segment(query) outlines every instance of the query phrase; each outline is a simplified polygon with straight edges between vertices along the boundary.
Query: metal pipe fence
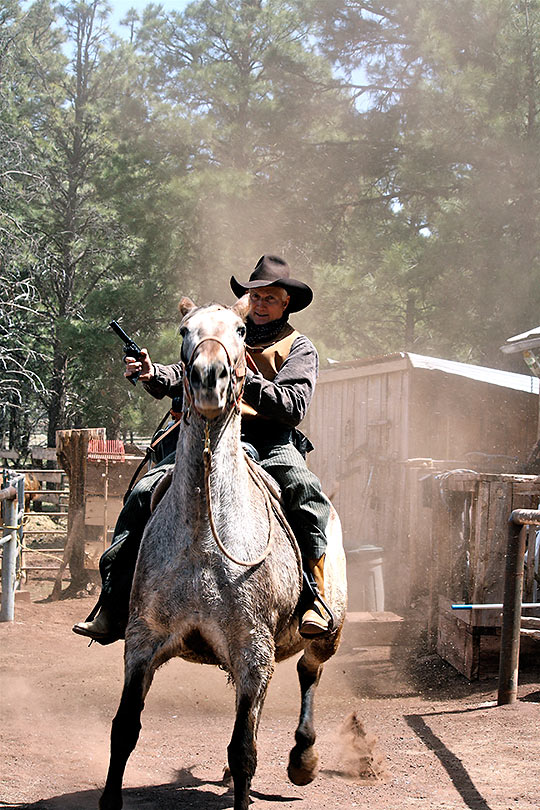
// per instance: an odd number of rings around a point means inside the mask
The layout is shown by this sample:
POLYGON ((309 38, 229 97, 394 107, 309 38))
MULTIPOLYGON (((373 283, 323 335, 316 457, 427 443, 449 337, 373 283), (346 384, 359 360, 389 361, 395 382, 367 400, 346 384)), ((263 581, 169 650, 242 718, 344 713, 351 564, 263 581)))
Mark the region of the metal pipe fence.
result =
POLYGON ((516 509, 511 513, 508 524, 507 546, 504 589, 500 655, 499 664, 498 705, 512 704, 517 698, 521 621, 524 576, 524 563, 526 544, 526 525, 540 525, 540 510, 516 509))
POLYGON ((0 540, 0 544, 2 551, 2 594, 0 608, 0 622, 14 621, 14 611, 15 593, 17 582, 17 560, 22 533, 22 518, 24 511, 24 475, 17 475, 9 477, 4 473, 0 498, 2 506, 2 536, 0 540))
MULTIPOLYGON (((4 482, 4 488, 8 487, 9 482, 16 480, 22 488, 17 499, 18 505, 16 521, 18 526, 15 559, 16 578, 18 582, 26 582, 31 571, 56 571, 62 562, 68 519, 67 503, 62 511, 63 499, 69 495, 69 490, 66 486, 66 473, 63 469, 43 470, 39 468, 21 469, 4 469, 0 477, 4 482), (56 488, 25 488, 26 475, 45 483, 46 487, 56 484, 56 488), (40 537, 46 542, 46 536, 59 538, 54 548, 45 547, 41 549, 34 538, 40 537), (51 527, 39 526, 32 522, 32 518, 38 520, 41 518, 52 519, 59 525, 51 527), (54 511, 31 509, 37 501, 50 505, 59 504, 54 511), (38 556, 53 563, 44 565, 27 559, 29 554, 38 556)), ((4 552, 2 569, 8 580, 12 575, 6 570, 12 568, 11 556, 13 551, 10 546, 10 552, 4 552)), ((8 519, 9 500, 4 494, 3 499, 6 504, 4 518, 0 523, 0 529, 12 524, 11 518, 8 519)), ((9 532, 2 539, 1 543, 7 543, 10 537, 9 532)))

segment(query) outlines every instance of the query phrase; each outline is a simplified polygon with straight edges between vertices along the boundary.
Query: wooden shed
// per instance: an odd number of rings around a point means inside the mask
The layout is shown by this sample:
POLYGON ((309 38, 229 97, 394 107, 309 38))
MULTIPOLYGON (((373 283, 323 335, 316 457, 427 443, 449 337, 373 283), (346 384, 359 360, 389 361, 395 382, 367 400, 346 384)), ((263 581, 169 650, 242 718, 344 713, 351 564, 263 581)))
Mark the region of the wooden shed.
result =
POLYGON ((341 516, 347 552, 363 547, 382 549, 385 609, 403 613, 426 593, 430 580, 432 518, 429 487, 423 484, 436 470, 459 469, 504 473, 521 472, 537 436, 538 410, 538 378, 410 353, 401 353, 332 366, 321 371, 310 413, 303 426, 316 448, 309 456, 309 466, 317 473, 341 516))

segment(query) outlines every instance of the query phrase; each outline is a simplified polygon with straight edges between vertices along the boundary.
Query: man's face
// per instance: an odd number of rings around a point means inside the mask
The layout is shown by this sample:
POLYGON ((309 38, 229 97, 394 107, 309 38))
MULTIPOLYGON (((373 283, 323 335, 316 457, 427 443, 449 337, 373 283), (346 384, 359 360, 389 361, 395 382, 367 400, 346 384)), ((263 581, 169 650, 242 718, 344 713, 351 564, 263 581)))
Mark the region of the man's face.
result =
POLYGON ((249 312, 249 316, 256 325, 260 325, 274 321, 282 317, 286 308, 290 302, 290 297, 283 288, 275 286, 266 286, 264 287, 254 288, 249 291, 250 308, 249 312))

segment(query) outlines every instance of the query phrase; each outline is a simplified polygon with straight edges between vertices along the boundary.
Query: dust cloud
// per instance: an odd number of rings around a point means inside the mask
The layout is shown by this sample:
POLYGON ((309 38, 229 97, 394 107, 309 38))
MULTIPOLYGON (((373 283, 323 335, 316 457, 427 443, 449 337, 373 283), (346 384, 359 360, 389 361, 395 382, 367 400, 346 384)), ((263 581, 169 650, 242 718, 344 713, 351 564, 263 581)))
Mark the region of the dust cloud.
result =
POLYGON ((377 782, 385 781, 388 777, 384 756, 377 749, 377 738, 366 730, 356 711, 352 711, 345 719, 340 730, 338 742, 339 746, 338 767, 332 774, 357 784, 370 784, 377 782))

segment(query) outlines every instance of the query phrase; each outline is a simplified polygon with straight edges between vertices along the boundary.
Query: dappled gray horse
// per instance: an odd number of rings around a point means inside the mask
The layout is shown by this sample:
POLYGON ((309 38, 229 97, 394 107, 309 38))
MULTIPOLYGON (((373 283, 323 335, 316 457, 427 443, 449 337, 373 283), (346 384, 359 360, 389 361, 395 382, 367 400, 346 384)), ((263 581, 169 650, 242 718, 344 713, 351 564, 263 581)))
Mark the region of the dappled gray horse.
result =
POLYGON ((119 708, 112 724, 110 764, 100 810, 117 810, 122 807, 121 786, 126 763, 139 738, 141 710, 156 669, 172 657, 220 666, 227 671, 236 689, 236 718, 228 752, 229 769, 234 783, 234 810, 247 810, 250 788, 256 765, 256 736, 264 700, 275 663, 304 649, 297 666, 301 691, 301 712, 287 771, 294 784, 307 784, 316 776, 318 763, 313 722, 313 696, 324 662, 336 652, 345 614, 346 592, 345 564, 339 521, 333 509, 327 531, 328 541, 325 569, 325 597, 334 614, 334 627, 329 636, 308 641, 298 634, 298 604, 302 587, 301 561, 298 548, 261 471, 247 458, 241 446, 239 405, 245 376, 244 323, 245 308, 242 299, 233 309, 215 305, 198 309, 186 298, 180 306, 185 317, 182 323, 186 415, 180 431, 176 463, 169 488, 162 494, 144 533, 133 584, 125 645, 125 681, 119 708))

